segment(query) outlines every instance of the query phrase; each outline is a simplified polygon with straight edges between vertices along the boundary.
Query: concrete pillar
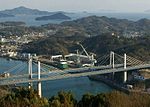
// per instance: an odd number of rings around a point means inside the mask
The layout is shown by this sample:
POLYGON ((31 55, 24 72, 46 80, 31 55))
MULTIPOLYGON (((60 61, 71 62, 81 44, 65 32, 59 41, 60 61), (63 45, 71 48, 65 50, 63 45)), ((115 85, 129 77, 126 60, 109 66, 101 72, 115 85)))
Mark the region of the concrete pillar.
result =
MULTIPOLYGON (((124 83, 126 83, 127 79, 127 71, 125 71, 124 74, 124 83)), ((124 69, 126 69, 126 54, 124 54, 124 69)))
POLYGON ((32 79, 32 57, 31 55, 30 62, 30 79, 32 79))
POLYGON ((110 53, 110 66, 112 66, 112 50, 110 53))
MULTIPOLYGON (((115 57, 114 52, 111 51, 110 54, 110 66, 113 68, 115 68, 115 57)), ((113 71, 112 78, 113 80, 114 78, 115 73, 113 71)))
MULTIPOLYGON (((32 55, 28 54, 28 69, 29 79, 31 79, 31 56, 32 55)), ((31 83, 28 84, 29 90, 31 87, 31 83)))
POLYGON ((41 82, 39 80, 38 85, 38 94, 40 98, 42 97, 42 93, 41 82))
POLYGON ((116 67, 115 66, 115 56, 113 51, 112 53, 112 68, 116 67))
POLYGON ((30 70, 31 72, 30 68, 31 70, 30 63, 30 57, 31 57, 29 53, 28 56, 28 73, 30 76, 30 70))
POLYGON ((40 78, 40 61, 38 61, 38 84, 37 89, 38 87, 37 91, 38 89, 38 94, 41 99, 42 95, 42 91, 40 78))
MULTIPOLYGON (((32 55, 30 58, 30 79, 32 79, 32 55)), ((31 87, 33 86, 33 83, 30 83, 31 87)))
MULTIPOLYGON (((112 53, 112 67, 114 70, 115 66, 115 55, 113 51, 112 53)), ((113 71, 113 81, 114 79, 115 71, 114 73, 113 71)))

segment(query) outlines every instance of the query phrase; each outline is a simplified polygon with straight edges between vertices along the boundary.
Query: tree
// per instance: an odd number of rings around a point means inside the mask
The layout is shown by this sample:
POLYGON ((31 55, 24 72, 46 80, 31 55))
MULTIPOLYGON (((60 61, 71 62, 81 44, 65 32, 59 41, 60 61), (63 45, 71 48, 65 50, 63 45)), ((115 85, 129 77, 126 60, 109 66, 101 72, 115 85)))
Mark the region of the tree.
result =
POLYGON ((60 91, 62 92, 58 92, 58 95, 51 97, 49 100, 50 107, 76 107, 77 106, 77 102, 74 97, 72 93, 70 92, 66 92, 60 91))

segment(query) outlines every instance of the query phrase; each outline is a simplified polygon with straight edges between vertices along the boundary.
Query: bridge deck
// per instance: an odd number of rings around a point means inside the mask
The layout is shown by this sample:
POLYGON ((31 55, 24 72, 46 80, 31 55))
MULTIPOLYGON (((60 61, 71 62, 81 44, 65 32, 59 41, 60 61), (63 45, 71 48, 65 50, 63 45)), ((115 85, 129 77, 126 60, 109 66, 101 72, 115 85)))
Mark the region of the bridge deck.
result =
MULTIPOLYGON (((56 80, 61 79, 69 78, 80 77, 93 75, 104 74, 115 72, 120 72, 129 71, 133 70, 140 69, 150 68, 150 64, 143 64, 145 65, 132 66, 132 67, 130 66, 125 69, 122 67, 121 68, 107 69, 95 71, 88 72, 76 73, 73 74, 67 73, 56 75, 50 76, 45 78, 41 78, 40 81, 56 80)), ((1 81, 0 85, 10 85, 15 84, 26 83, 33 82, 37 82, 40 80, 36 79, 30 79, 32 80, 24 79, 19 79, 19 80, 3 81, 1 81)))

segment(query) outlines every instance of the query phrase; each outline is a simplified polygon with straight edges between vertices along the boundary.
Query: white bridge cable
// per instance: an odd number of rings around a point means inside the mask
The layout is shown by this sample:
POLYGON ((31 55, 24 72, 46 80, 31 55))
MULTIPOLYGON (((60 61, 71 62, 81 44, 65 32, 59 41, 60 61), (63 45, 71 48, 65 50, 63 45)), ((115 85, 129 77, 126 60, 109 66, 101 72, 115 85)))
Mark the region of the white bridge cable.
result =
MULTIPOLYGON (((120 54, 115 53, 115 57, 116 55, 120 60, 120 61, 123 65, 124 61, 124 56, 118 55, 120 54), (121 60, 122 58, 122 62, 121 60)), ((127 59, 126 58, 127 62, 127 65, 131 65, 133 63, 131 62, 127 59)))
MULTIPOLYGON (((125 60, 127 60, 127 64, 132 65, 134 65, 145 64, 145 63, 135 58, 128 56, 127 55, 127 59, 125 60)), ((118 54, 115 53, 115 55, 119 56, 120 58, 124 59, 124 56, 122 56, 118 54)))
POLYGON ((99 65, 103 63, 102 62, 109 56, 107 55, 105 55, 103 56, 98 59, 97 60, 99 65))
POLYGON ((97 64, 102 65, 106 65, 106 62, 110 59, 109 56, 110 55, 107 55, 101 60, 102 61, 97 64))
POLYGON ((129 60, 132 64, 137 65, 145 64, 143 62, 133 59, 127 56, 127 60, 129 60))
MULTIPOLYGON (((44 69, 41 62, 41 72, 44 71, 42 72, 47 72, 48 71, 44 66, 44 69)), ((34 62, 32 63, 37 66, 38 66, 38 64, 34 62)))
POLYGON ((107 56, 109 55, 107 54, 105 55, 101 56, 103 57, 98 57, 97 60, 100 61, 106 57, 107 56))
POLYGON ((57 68, 43 63, 41 63, 41 65, 52 70, 53 69, 57 69, 57 68))
MULTIPOLYGON (((47 74, 49 70, 48 71, 45 67, 44 69, 41 63, 41 69, 40 67, 41 71, 41 74, 47 74)), ((37 66, 38 66, 38 64, 34 62, 32 63, 37 66)), ((35 74, 36 74, 36 73, 35 72, 35 74)))
POLYGON ((127 61, 130 62, 131 65, 140 65, 141 63, 128 57, 127 56, 127 61))
POLYGON ((117 54, 113 55, 115 56, 115 64, 123 64, 124 62, 123 58, 118 56, 117 54))
POLYGON ((121 64, 124 63, 120 60, 116 58, 115 59, 115 63, 113 64, 121 64))
POLYGON ((27 65, 24 64, 24 65, 19 68, 19 69, 14 72, 14 73, 18 74, 22 74, 20 73, 24 74, 26 73, 22 71, 26 71, 27 65))
POLYGON ((8 73, 15 71, 14 70, 22 66, 24 64, 20 63, 22 64, 19 64, 15 66, 14 67, 9 69, 10 70, 4 71, 8 73))
POLYGON ((127 58, 137 63, 138 64, 145 64, 145 62, 139 60, 130 56, 127 56, 127 58))
MULTIPOLYGON (((130 61, 127 57, 126 61, 127 59, 127 65, 132 65, 133 64, 132 61, 130 61)), ((123 59, 123 64, 124 62, 124 56, 122 56, 118 54, 115 53, 115 55, 123 59)))
POLYGON ((59 71, 58 73, 55 69, 55 73, 54 70, 50 70, 51 68, 50 67, 52 66, 50 66, 42 63, 41 66, 41 70, 45 71, 42 73, 44 74, 51 73, 54 77, 54 73, 55 75, 59 75, 60 73, 61 72, 65 72, 63 70, 59 70, 59 71), (47 66, 46 68, 45 65, 47 66), (44 66, 43 66, 43 65, 44 65, 44 66), (50 69, 49 69, 49 68, 50 68, 50 69))

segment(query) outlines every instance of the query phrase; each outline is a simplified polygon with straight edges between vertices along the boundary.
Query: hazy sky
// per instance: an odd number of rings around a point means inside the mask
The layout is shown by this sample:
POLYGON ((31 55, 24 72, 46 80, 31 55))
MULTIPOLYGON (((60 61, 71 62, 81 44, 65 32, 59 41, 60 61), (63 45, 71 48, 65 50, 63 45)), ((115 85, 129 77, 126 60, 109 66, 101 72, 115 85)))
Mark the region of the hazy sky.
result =
POLYGON ((0 10, 9 9, 20 6, 25 6, 30 8, 34 8, 43 10, 54 11, 58 10, 69 11, 93 11, 108 10, 112 10, 124 12, 142 12, 150 9, 150 0, 0 0, 0 10))

